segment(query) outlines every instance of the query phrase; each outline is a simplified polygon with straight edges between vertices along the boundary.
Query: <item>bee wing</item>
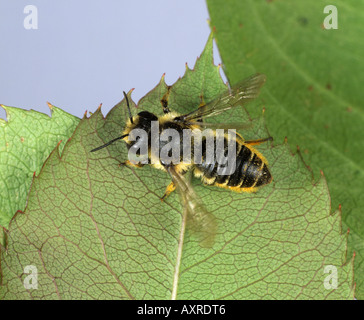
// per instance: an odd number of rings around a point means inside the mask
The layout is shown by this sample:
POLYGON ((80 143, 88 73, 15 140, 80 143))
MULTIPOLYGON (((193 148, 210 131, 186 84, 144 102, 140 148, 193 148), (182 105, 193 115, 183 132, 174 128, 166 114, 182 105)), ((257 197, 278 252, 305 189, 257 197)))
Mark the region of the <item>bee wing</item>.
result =
POLYGON ((253 125, 250 123, 234 123, 236 122, 230 123, 210 123, 195 121, 189 121, 185 123, 189 125, 194 125, 205 128, 216 129, 226 129, 245 130, 251 128, 252 128, 253 125))
POLYGON ((260 89, 266 80, 266 76, 263 74, 256 74, 252 76, 235 85, 229 90, 224 93, 217 98, 203 106, 185 115, 178 117, 181 121, 191 122, 198 119, 205 118, 217 115, 238 105, 244 104, 256 98, 259 94, 260 89))
POLYGON ((182 201, 182 203, 187 212, 187 221, 189 229, 196 235, 199 241, 200 247, 211 247, 214 243, 215 236, 217 231, 217 225, 215 217, 210 213, 206 209, 202 202, 195 193, 193 188, 189 181, 182 175, 175 170, 173 166, 169 166, 167 170, 171 176, 173 181, 180 196, 182 201))

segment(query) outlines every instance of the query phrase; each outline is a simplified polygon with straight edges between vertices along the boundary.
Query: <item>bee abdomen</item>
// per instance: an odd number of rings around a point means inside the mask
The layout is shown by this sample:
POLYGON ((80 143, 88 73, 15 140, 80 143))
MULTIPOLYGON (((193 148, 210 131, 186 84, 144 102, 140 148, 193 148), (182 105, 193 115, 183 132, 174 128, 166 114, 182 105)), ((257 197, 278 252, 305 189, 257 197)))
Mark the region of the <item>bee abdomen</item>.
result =
MULTIPOLYGON (((237 145, 237 151, 235 169, 233 173, 228 175, 218 174, 219 163, 216 161, 212 164, 203 163, 199 165, 196 165, 197 169, 204 178, 204 182, 209 185, 214 185, 222 187, 231 187, 235 189, 239 189, 254 188, 262 186, 271 182, 272 177, 265 161, 263 157, 256 153, 252 149, 245 145, 241 144, 237 145)), ((227 149, 223 154, 227 155, 227 149)))

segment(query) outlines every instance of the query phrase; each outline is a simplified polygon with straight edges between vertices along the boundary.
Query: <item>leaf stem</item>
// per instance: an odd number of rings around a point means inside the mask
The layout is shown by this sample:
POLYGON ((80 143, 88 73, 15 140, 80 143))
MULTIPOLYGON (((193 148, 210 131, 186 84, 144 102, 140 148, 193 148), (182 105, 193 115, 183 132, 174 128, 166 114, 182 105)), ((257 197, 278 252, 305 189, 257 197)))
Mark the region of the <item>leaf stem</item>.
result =
POLYGON ((174 273, 173 285, 172 290, 171 300, 176 300, 177 294, 178 285, 179 277, 179 273, 182 256, 184 238, 186 226, 187 218, 187 210, 185 209, 184 208, 183 213, 182 222, 181 227, 178 244, 178 249, 177 253, 176 262, 174 273))

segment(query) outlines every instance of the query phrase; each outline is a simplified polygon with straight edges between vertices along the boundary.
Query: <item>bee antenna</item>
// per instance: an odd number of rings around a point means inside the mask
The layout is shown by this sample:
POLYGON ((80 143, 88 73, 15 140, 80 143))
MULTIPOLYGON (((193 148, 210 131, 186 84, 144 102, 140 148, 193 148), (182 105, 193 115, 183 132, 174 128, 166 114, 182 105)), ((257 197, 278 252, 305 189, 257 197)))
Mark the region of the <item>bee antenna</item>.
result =
POLYGON ((105 144, 96 148, 91 150, 90 152, 94 152, 99 150, 108 146, 114 142, 118 140, 122 139, 130 134, 126 134, 121 136, 120 136, 114 139, 113 139, 105 144))
POLYGON ((124 96, 126 100, 128 110, 129 114, 129 118, 132 124, 133 124, 133 118, 131 112, 128 98, 126 93, 125 92, 124 90, 123 92, 124 96))

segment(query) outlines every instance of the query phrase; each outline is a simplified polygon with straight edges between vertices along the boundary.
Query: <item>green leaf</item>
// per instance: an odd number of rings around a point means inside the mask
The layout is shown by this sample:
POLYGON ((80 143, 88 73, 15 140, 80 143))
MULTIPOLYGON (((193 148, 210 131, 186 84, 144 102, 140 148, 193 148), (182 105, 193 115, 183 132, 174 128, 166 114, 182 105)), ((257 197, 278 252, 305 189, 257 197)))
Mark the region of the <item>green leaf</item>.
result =
MULTIPOLYGON (((316 177, 322 169, 327 179, 333 208, 341 204, 343 209, 343 233, 349 229, 349 254, 356 253, 355 265, 356 269, 357 298, 364 299, 364 224, 363 215, 364 199, 362 195, 364 188, 364 130, 364 92, 361 88, 364 78, 363 68, 364 44, 362 40, 364 3, 352 0, 344 1, 325 1, 321 0, 293 1, 213 0, 207 0, 211 21, 211 27, 214 29, 225 72, 230 82, 234 83, 254 72, 264 72, 267 76, 267 82, 261 96, 266 108, 267 127, 276 142, 287 136, 291 146, 299 145, 303 153, 304 160, 310 165, 316 177), (325 5, 336 5, 338 12, 338 29, 324 29, 323 23, 328 14, 324 14, 325 5)), ((248 105, 248 111, 254 114, 254 106, 248 105)))
MULTIPOLYGON (((346 235, 341 234, 341 212, 330 213, 330 198, 324 177, 315 182, 299 156, 291 154, 286 144, 278 146, 261 145, 258 149, 267 157, 275 181, 255 194, 242 194, 215 187, 205 187, 198 179, 193 179, 194 187, 209 211, 215 215, 219 228, 214 247, 207 249, 201 248, 188 229, 184 232, 183 208, 175 192, 162 203, 160 199, 170 181, 167 173, 146 166, 140 169, 123 166, 119 167, 119 163, 127 158, 127 149, 122 141, 92 154, 90 150, 120 135, 127 115, 125 101, 120 101, 104 119, 99 109, 89 118, 83 117, 70 140, 66 144, 61 155, 58 146, 50 155, 38 176, 34 178, 25 212, 16 214, 9 227, 7 249, 2 249, 1 262, 2 286, 0 292, 0 299, 248 299, 261 298, 292 299, 344 299, 353 298, 353 259, 346 259, 346 235), (30 265, 37 267, 38 289, 25 289, 23 284, 29 282, 29 275, 23 269, 30 265), (324 288, 336 283, 324 281, 333 274, 324 273, 325 266, 337 270, 337 288, 324 288)), ((191 110, 200 104, 201 97, 207 102, 226 89, 219 76, 217 67, 212 64, 212 37, 193 70, 186 70, 186 74, 170 90, 170 108, 178 111, 191 110)), ((167 91, 163 76, 161 82, 139 102, 138 109, 162 114, 160 100, 167 91)), ((260 116, 243 136, 267 135, 264 125, 264 118, 260 116)), ((243 121, 251 121, 244 109, 234 111, 240 113, 243 121)), ((132 113, 137 111, 132 102, 132 113)))
POLYGON ((28 193, 34 173, 39 173, 44 162, 60 140, 62 140, 60 147, 62 150, 65 143, 76 127, 80 119, 67 113, 60 109, 49 104, 52 114, 52 118, 46 115, 32 110, 28 111, 21 109, 0 105, 5 109, 7 116, 7 122, 0 118, 0 135, 1 139, 0 150, 0 225, 4 227, 8 227, 9 221, 18 210, 24 210, 28 193))

